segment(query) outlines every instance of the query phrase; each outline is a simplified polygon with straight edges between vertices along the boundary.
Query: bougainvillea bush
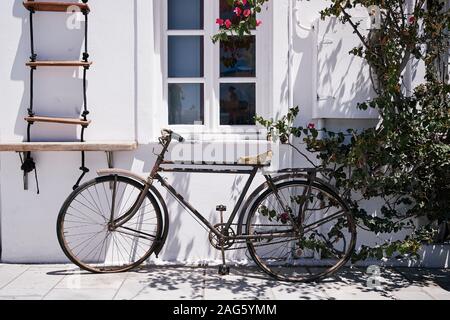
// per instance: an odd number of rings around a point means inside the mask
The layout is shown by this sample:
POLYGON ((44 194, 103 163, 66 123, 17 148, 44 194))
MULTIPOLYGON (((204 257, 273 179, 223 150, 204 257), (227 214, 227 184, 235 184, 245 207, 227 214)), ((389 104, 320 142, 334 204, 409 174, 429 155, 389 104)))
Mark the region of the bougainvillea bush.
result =
MULTIPOLYGON (((448 70, 442 67, 449 48, 450 13, 444 9, 444 0, 415 0, 412 8, 408 7, 407 0, 329 0, 329 5, 321 13, 322 18, 335 17, 352 28, 361 43, 349 53, 365 60, 370 67, 373 86, 378 95, 375 99, 354 106, 361 109, 375 108, 380 114, 379 126, 360 131, 349 129, 344 132, 332 132, 325 129, 317 130, 312 123, 304 128, 292 125, 301 110, 297 107, 291 109, 287 115, 277 120, 257 117, 256 121, 268 129, 269 137, 291 145, 303 156, 299 142, 320 160, 320 166, 333 169, 326 177, 339 188, 351 201, 353 213, 357 219, 359 227, 379 235, 395 233, 408 228, 407 236, 395 241, 384 240, 375 246, 362 246, 354 256, 354 261, 368 258, 399 257, 415 255, 423 243, 442 241, 447 237, 443 231, 437 236, 440 227, 447 226, 450 219, 450 90, 448 83, 448 70), (423 62, 427 71, 424 82, 409 93, 403 85, 404 71, 411 62, 423 62), (350 9, 360 5, 367 8, 376 5, 380 26, 367 33, 366 27, 352 18, 350 9), (378 211, 383 215, 374 216, 364 210, 362 202, 375 199, 383 201, 378 211), (419 216, 422 223, 417 223, 419 216)), ((238 19, 222 26, 215 40, 224 39, 231 33, 241 35, 247 33, 249 23, 238 19)), ((267 1, 255 1, 253 5, 260 5, 267 1)))
POLYGON ((219 32, 213 36, 213 42, 222 41, 227 41, 230 36, 235 36, 242 37, 246 35, 250 35, 252 30, 254 30, 262 24, 261 20, 257 19, 257 14, 261 12, 263 4, 270 0, 227 0, 226 3, 233 13, 232 17, 225 19, 218 17, 215 22, 219 25, 219 32))

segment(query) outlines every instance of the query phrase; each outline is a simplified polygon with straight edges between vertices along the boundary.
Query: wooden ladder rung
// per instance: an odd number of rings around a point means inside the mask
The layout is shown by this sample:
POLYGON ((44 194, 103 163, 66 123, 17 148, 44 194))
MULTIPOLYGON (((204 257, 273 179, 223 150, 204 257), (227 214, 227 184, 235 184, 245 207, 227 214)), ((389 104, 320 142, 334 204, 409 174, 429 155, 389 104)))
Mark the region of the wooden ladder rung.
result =
POLYGON ((84 3, 62 2, 37 1, 24 1, 23 4, 26 9, 31 10, 38 11, 61 12, 65 12, 67 11, 69 7, 74 6, 78 7, 81 11, 85 10, 89 12, 90 10, 89 5, 84 3))
POLYGON ((108 152, 119 151, 131 151, 137 149, 138 145, 136 141, 90 141, 86 142, 0 142, 0 152, 40 152, 55 151, 59 152, 68 151, 104 151, 108 152))
POLYGON ((63 118, 49 117, 35 116, 33 117, 25 117, 24 119, 28 122, 33 123, 31 122, 36 122, 57 123, 64 124, 77 125, 88 126, 91 122, 91 120, 85 120, 77 118, 63 118))
POLYGON ((35 62, 31 61, 26 63, 27 66, 32 67, 88 67, 93 64, 92 63, 91 61, 87 62, 83 61, 33 61, 35 62))

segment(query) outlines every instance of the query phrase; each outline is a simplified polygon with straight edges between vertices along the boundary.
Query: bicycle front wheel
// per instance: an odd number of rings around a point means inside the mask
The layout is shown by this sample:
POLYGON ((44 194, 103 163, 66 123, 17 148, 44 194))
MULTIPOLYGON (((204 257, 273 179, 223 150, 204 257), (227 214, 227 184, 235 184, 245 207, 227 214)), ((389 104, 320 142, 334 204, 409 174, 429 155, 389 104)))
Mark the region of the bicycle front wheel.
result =
POLYGON ((354 249, 356 240, 356 229, 354 221, 345 202, 333 191, 321 185, 315 183, 311 185, 306 181, 299 180, 280 183, 276 185, 277 192, 269 189, 256 200, 247 218, 246 227, 246 234, 252 237, 247 242, 248 250, 252 258, 263 271, 279 280, 285 281, 302 282, 315 281, 334 273, 348 261, 354 249))
POLYGON ((160 209, 154 197, 149 192, 134 216, 124 219, 125 223, 115 225, 110 221, 117 221, 127 213, 136 201, 144 187, 134 180, 119 176, 107 176, 97 178, 84 184, 77 189, 67 198, 60 211, 57 223, 57 233, 59 242, 65 254, 70 260, 81 268, 90 272, 101 273, 121 272, 129 270, 144 262, 153 252, 162 231, 162 218, 160 209))

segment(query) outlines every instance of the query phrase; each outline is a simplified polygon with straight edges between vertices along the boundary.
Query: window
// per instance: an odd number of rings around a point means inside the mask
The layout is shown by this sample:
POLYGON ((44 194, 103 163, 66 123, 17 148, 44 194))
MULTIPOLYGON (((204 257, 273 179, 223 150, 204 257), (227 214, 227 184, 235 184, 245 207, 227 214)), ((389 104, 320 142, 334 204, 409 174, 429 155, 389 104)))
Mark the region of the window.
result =
POLYGON ((218 26, 214 23, 217 17, 232 19, 234 14, 227 0, 164 0, 164 15, 166 19, 163 38, 164 44, 164 79, 165 101, 167 113, 164 114, 168 125, 175 126, 174 130, 190 132, 197 126, 202 126, 205 131, 217 133, 231 130, 235 134, 238 130, 256 126, 254 119, 256 114, 265 115, 265 105, 261 93, 269 91, 257 80, 263 77, 264 68, 259 66, 264 50, 259 50, 263 45, 263 41, 256 30, 242 39, 230 38, 230 42, 213 44, 210 38, 217 32, 218 26))
POLYGON ((168 66, 167 70, 168 114, 168 125, 191 125, 204 123, 204 32, 203 27, 204 23, 203 0, 168 0, 167 21, 168 28, 167 35, 167 56, 168 66))

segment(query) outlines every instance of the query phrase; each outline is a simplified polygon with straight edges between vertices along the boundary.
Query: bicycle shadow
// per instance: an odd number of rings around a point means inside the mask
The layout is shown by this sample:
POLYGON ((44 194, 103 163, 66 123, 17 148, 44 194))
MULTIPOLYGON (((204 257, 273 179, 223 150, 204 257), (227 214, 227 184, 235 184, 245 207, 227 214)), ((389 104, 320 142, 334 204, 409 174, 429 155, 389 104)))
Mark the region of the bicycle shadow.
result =
POLYGON ((217 267, 155 266, 144 266, 124 274, 93 274, 73 268, 46 273, 50 275, 64 275, 68 277, 82 277, 79 282, 82 290, 84 283, 88 286, 103 277, 109 279, 124 278, 122 285, 115 294, 115 299, 124 300, 145 299, 149 300, 180 299, 246 299, 266 300, 270 299, 301 300, 371 299, 397 299, 396 294, 406 289, 410 291, 439 287, 447 292, 450 290, 449 270, 406 268, 381 268, 379 276, 374 280, 365 268, 345 268, 336 274, 316 283, 291 283, 277 281, 261 272, 256 266, 232 266, 229 276, 220 276, 217 272, 217 267))
POLYGON ((185 298, 196 299, 200 297, 208 299, 272 299, 276 297, 284 299, 315 300, 329 299, 333 300, 342 297, 349 299, 370 299, 375 297, 385 299, 395 299, 394 293, 412 285, 423 287, 431 286, 433 282, 438 281, 441 277, 434 277, 432 281, 424 282, 422 278, 413 282, 400 273, 390 269, 383 269, 377 286, 372 286, 370 276, 365 269, 359 268, 345 269, 337 274, 317 283, 289 283, 277 281, 262 273, 255 267, 232 267, 230 275, 223 277, 219 276, 215 267, 202 268, 203 276, 199 277, 198 273, 183 272, 183 268, 177 269, 170 268, 163 271, 163 277, 160 270, 151 266, 135 272, 140 275, 144 274, 148 278, 144 279, 140 278, 142 288, 133 295, 124 298, 134 299, 163 297, 167 295, 171 296, 178 291, 190 292, 191 296, 184 296, 185 298), (152 296, 155 292, 157 296, 152 296))

